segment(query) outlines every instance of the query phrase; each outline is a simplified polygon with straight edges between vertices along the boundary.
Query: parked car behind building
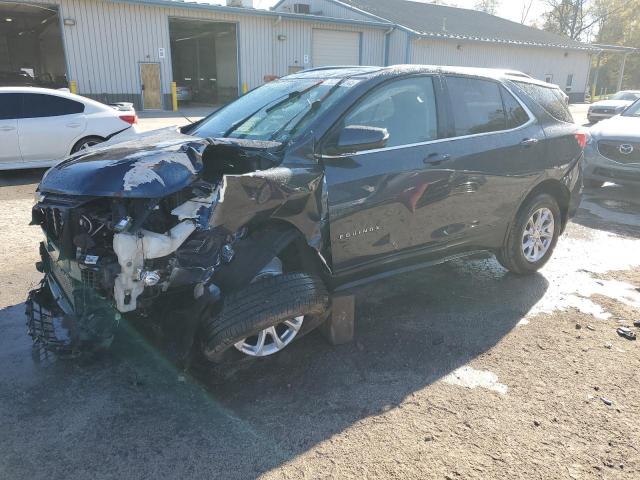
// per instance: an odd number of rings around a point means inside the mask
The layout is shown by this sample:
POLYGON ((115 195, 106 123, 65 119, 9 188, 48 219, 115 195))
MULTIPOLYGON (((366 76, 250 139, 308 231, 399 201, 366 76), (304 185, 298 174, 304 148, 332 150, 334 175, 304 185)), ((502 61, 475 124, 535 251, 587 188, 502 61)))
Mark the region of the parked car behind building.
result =
POLYGON ((28 296, 27 309, 29 330, 36 344, 63 351, 110 343, 118 317, 125 315, 133 321, 143 316, 183 333, 179 345, 194 346, 215 363, 274 354, 324 321, 330 308, 330 291, 481 250, 493 251, 504 267, 518 274, 533 274, 549 260, 559 237, 580 202, 582 148, 586 139, 555 90, 542 82, 493 70, 406 66, 331 68, 302 72, 263 85, 190 127, 159 131, 133 140, 76 155, 49 170, 38 187, 39 200, 33 210, 33 223, 41 226, 47 238, 41 246, 43 285, 28 296))
POLYGON ((13 169, 49 167, 71 154, 102 142, 131 127, 136 121, 135 111, 130 107, 125 111, 99 103, 90 99, 59 90, 28 87, 0 87, 0 170, 13 169))
POLYGON ((591 187, 601 187, 606 181, 621 184, 640 185, 640 99, 631 104, 622 114, 603 121, 590 128, 590 134, 588 143, 585 153, 585 185, 591 187))

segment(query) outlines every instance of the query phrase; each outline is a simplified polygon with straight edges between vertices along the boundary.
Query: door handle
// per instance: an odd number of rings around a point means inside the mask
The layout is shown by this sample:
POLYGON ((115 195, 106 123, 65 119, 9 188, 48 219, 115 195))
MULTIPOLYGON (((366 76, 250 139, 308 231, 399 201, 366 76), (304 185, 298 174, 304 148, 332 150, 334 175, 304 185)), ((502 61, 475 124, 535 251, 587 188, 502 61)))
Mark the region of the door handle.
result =
POLYGON ((520 142, 520 144, 526 147, 532 146, 538 143, 539 141, 538 139, 534 138, 526 138, 520 142))
POLYGON ((451 159, 451 155, 447 154, 430 153, 423 161, 424 163, 430 165, 438 165, 451 159))
POLYGON ((2 131, 6 132, 16 130, 16 127, 10 126, 0 126, 0 131, 2 131))
POLYGON ((67 124, 66 126, 72 128, 77 128, 81 126, 81 124, 77 123, 69 123, 71 124, 67 124))

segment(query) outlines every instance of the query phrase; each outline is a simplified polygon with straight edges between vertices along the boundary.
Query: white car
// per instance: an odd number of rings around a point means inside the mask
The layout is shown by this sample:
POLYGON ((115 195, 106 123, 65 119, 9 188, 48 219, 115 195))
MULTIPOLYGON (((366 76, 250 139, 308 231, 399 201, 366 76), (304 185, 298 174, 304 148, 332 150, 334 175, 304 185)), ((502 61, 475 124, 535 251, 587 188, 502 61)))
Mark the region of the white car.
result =
POLYGON ((596 123, 597 121, 613 117, 621 113, 630 105, 640 98, 640 91, 636 90, 619 91, 607 99, 596 102, 591 105, 588 110, 588 119, 590 123, 596 123))
POLYGON ((137 120, 135 110, 122 111, 87 98, 62 91, 42 88, 26 87, 0 87, 0 170, 27 168, 49 167, 71 154, 102 142, 132 127, 137 120))

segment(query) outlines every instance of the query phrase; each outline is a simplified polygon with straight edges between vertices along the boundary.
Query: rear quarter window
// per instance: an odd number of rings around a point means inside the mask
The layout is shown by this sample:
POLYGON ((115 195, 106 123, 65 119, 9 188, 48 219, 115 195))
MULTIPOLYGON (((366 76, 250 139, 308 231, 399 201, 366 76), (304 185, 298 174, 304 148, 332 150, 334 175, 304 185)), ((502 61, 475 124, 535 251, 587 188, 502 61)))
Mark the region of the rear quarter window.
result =
POLYGON ((546 111, 550 115, 556 119, 564 122, 573 123, 574 121, 570 112, 560 92, 556 89, 542 86, 526 82, 515 81, 514 83, 546 111))
POLYGON ((76 101, 54 95, 40 94, 30 94, 24 94, 23 101, 22 118, 34 118, 51 117, 83 113, 85 108, 84 104, 76 101))
POLYGON ((2 93, 0 96, 0 120, 4 120, 15 119, 19 118, 20 102, 20 94, 14 93, 2 93))

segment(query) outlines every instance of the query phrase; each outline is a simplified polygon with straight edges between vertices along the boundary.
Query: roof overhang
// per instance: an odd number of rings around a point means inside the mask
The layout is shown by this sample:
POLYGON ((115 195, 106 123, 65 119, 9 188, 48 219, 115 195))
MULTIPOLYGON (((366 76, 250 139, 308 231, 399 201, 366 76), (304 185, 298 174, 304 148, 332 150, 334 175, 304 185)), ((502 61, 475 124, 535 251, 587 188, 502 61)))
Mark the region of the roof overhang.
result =
POLYGON ((267 10, 237 7, 171 0, 108 0, 112 3, 138 4, 171 8, 179 8, 217 12, 229 14, 236 14, 242 16, 261 16, 274 18, 291 19, 301 21, 308 21, 316 23, 323 23, 357 25, 364 27, 389 29, 393 25, 388 22, 348 19, 329 17, 320 15, 279 12, 267 10))

